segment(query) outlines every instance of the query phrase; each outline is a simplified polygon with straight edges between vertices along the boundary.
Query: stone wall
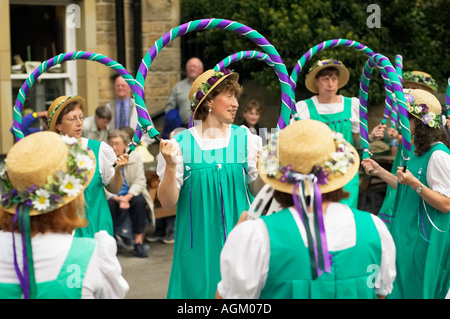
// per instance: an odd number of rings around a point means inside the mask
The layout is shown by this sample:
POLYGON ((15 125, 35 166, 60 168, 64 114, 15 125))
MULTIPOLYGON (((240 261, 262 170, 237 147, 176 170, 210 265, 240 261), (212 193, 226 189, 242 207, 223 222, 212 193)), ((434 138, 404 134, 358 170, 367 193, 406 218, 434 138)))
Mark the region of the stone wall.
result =
MULTIPOLYGON (((145 99, 147 110, 151 116, 162 112, 172 89, 176 82, 180 80, 181 68, 181 59, 180 40, 176 39, 158 53, 157 57, 151 65, 145 81, 145 99)), ((143 51, 141 55, 142 59, 156 41, 171 29, 179 25, 179 0, 142 0, 142 47, 143 51)), ((115 0, 96 0, 97 30, 97 45, 99 52, 113 59, 117 60, 115 0)), ((133 36, 134 38, 132 0, 125 0, 124 4, 126 56, 126 67, 132 76, 136 75, 134 56, 133 36)), ((99 103, 104 104, 114 98, 114 91, 111 79, 115 72, 107 68, 99 68, 99 103)))

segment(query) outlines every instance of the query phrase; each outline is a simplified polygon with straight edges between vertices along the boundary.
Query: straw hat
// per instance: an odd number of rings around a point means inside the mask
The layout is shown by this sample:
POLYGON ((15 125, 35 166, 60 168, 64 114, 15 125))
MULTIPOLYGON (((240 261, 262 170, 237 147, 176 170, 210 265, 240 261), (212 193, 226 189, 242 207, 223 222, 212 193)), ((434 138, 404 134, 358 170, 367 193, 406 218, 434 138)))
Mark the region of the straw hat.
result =
POLYGON ((440 103, 436 96, 428 91, 420 89, 415 89, 404 95, 407 107, 408 112, 415 117, 431 127, 435 128, 439 128, 445 125, 445 116, 441 115, 440 116, 442 108, 440 103))
POLYGON ((317 61, 315 65, 311 68, 306 76, 305 81, 305 85, 308 90, 313 93, 318 94, 319 92, 315 82, 316 77, 317 73, 326 68, 334 67, 339 71, 338 88, 339 89, 346 85, 348 81, 350 76, 349 71, 342 62, 330 58, 330 59, 323 60, 317 61))
POLYGON ((29 216, 43 214, 65 205, 77 197, 89 184, 95 171, 95 156, 91 150, 84 148, 78 139, 66 137, 49 131, 44 131, 31 134, 13 145, 6 157, 6 166, 0 169, 0 178, 1 204, 4 210, 10 213, 16 213, 16 207, 18 203, 30 206, 29 216))
POLYGON ((194 115, 198 108, 204 100, 213 89, 226 78, 229 77, 236 81, 239 79, 239 74, 238 74, 227 69, 223 69, 219 71, 216 71, 212 69, 209 69, 197 77, 191 87, 189 94, 189 99, 191 102, 191 110, 194 115))
MULTIPOLYGON (((274 135, 262 152, 258 164, 258 169, 262 180, 276 190, 287 193, 293 193, 295 180, 300 174, 307 175, 313 173, 318 179, 318 183, 322 193, 327 193, 339 189, 348 183, 359 170, 359 157, 355 148, 344 139, 342 134, 334 132, 324 123, 314 120, 298 120, 274 135)), ((307 188, 305 194, 309 194, 307 188)))
POLYGON ((48 110, 48 124, 49 130, 54 132, 59 133, 55 126, 58 118, 62 110, 68 105, 73 102, 77 102, 81 107, 84 114, 85 112, 85 106, 86 104, 85 99, 79 96, 60 96, 52 102, 48 110))
POLYGON ((408 71, 403 73, 403 82, 405 87, 409 84, 414 84, 419 86, 419 88, 423 89, 431 93, 435 94, 438 92, 438 88, 436 83, 432 76, 430 74, 420 71, 408 71))

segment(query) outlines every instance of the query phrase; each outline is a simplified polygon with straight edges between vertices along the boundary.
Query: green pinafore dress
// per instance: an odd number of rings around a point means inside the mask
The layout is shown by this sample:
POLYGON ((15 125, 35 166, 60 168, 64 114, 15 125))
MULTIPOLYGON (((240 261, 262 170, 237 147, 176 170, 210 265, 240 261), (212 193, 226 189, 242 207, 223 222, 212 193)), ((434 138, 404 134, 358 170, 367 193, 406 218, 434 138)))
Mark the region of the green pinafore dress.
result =
MULTIPOLYGON (((450 287, 450 212, 444 213, 439 211, 428 204, 409 186, 398 184, 398 189, 400 201, 396 202, 390 230, 396 246, 396 263, 397 275, 394 282, 394 288, 388 298, 427 299, 444 299, 450 287)), ((407 169, 427 187, 427 169, 430 158, 434 151, 441 150, 449 154, 449 150, 443 143, 436 143, 428 152, 418 157, 412 152, 407 169)))
POLYGON ((77 228, 75 231, 75 237, 88 237, 93 238, 96 232, 103 230, 107 231, 109 235, 113 236, 113 225, 112 218, 106 197, 103 184, 98 161, 101 141, 99 141, 88 139, 88 147, 94 152, 96 159, 96 164, 95 173, 89 185, 84 191, 84 195, 86 203, 86 217, 89 223, 85 228, 77 228))
MULTIPOLYGON (((320 121, 328 125, 332 130, 343 134, 345 140, 354 146, 353 136, 351 129, 351 98, 343 97, 344 103, 343 111, 331 114, 319 114, 317 109, 312 99, 304 100, 308 107, 311 119, 320 121)), ((343 199, 340 202, 346 204, 352 208, 356 208, 358 203, 359 189, 359 174, 356 174, 352 180, 342 188, 350 194, 349 198, 343 199)))
POLYGON ((330 251, 332 258, 331 273, 324 272, 317 278, 313 279, 310 266, 311 259, 296 223, 288 208, 271 215, 262 217, 268 229, 270 240, 270 254, 269 269, 266 283, 261 292, 260 298, 265 299, 269 298, 274 299, 372 299, 377 298, 374 289, 375 275, 381 264, 381 243, 379 235, 370 213, 352 209, 354 216, 356 228, 356 245, 340 251, 330 251))
POLYGON ((242 211, 248 210, 252 199, 247 183, 247 130, 231 124, 229 143, 227 147, 213 150, 202 150, 188 129, 174 136, 181 147, 184 167, 184 181, 180 191, 176 215, 174 253, 167 298, 196 298, 201 299, 214 298, 218 283, 221 279, 220 272, 220 253, 227 236, 237 222, 242 211))
MULTIPOLYGON (((384 200, 378 214, 380 218, 386 225, 389 229, 390 227, 393 211, 396 199, 397 190, 388 184, 387 186, 384 200)), ((402 157, 403 145, 399 143, 397 152, 392 165, 391 172, 394 175, 396 175, 399 166, 403 166, 404 161, 402 157)))
MULTIPOLYGON (((96 245, 95 240, 90 238, 74 238, 70 249, 63 265, 56 279, 49 281, 36 283, 36 299, 81 299, 82 295, 82 286, 85 274, 96 245)), ((0 283, 0 299, 18 299, 22 298, 22 290, 19 284, 0 283)))

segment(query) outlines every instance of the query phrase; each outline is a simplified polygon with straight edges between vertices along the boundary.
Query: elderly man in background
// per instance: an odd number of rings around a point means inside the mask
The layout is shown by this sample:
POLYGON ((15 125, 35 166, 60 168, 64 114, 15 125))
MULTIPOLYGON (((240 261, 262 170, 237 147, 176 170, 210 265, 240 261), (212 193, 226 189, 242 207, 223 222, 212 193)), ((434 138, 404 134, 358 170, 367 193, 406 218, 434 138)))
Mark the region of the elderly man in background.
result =
POLYGON ((112 118, 112 114, 110 108, 104 106, 100 106, 96 108, 95 115, 88 117, 84 120, 83 125, 81 136, 90 139, 107 142, 108 132, 108 126, 112 118))

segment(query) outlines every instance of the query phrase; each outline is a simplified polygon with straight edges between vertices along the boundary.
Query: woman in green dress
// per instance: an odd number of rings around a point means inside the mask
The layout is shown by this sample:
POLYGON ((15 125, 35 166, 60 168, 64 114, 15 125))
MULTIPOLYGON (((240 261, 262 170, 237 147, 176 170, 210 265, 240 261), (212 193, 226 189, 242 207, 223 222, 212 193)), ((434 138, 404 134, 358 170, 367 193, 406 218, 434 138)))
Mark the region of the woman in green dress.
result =
POLYGON ((413 144, 407 170, 403 173, 403 167, 398 167, 396 176, 387 171, 371 159, 364 159, 362 164, 368 174, 372 174, 381 178, 397 190, 398 194, 393 213, 390 229, 396 245, 397 253, 397 277, 394 283, 394 288, 390 298, 412 298, 417 299, 427 298, 436 299, 445 298, 450 288, 450 182, 450 158, 449 143, 443 129, 445 117, 440 115, 442 106, 434 95, 421 89, 416 89, 405 95, 410 116, 410 127, 413 144))
MULTIPOLYGON (((331 59, 318 61, 310 70, 305 79, 305 85, 308 90, 316 95, 309 99, 297 102, 296 107, 298 115, 301 119, 312 119, 320 121, 328 125, 332 130, 343 134, 346 141, 357 148, 360 144, 359 100, 355 97, 351 98, 337 95, 337 91, 346 85, 349 79, 349 71, 342 62, 331 59)), ((347 204, 351 207, 357 208, 359 192, 359 174, 356 174, 354 177, 343 189, 350 193, 348 198, 344 198, 341 202, 347 204)), ((385 125, 379 123, 372 131, 369 135, 370 139, 379 137, 383 137, 385 125)))
POLYGON ((6 156, 6 165, 0 164, 0 263, 0 299, 85 299, 100 298, 105 299, 124 298, 130 287, 122 276, 120 263, 117 258, 114 239, 104 231, 97 232, 94 238, 73 237, 73 231, 78 227, 84 227, 87 223, 84 213, 84 191, 95 173, 96 163, 93 152, 87 149, 80 141, 63 138, 54 132, 45 131, 31 134, 13 145, 6 156))
POLYGON ((300 120, 291 124, 272 137, 267 148, 262 151, 258 165, 260 175, 266 185, 256 197, 255 202, 272 197, 282 206, 278 210, 271 204, 267 214, 258 219, 260 209, 251 209, 247 214, 252 219, 240 223, 233 229, 221 253, 221 269, 222 279, 218 286, 217 297, 250 299, 255 298, 294 299, 365 299, 383 297, 391 292, 395 274, 395 245, 386 225, 375 215, 352 208, 339 202, 345 192, 341 189, 359 171, 359 158, 355 149, 343 138, 342 134, 334 132, 324 124, 315 120, 300 120))
POLYGON ((85 227, 76 229, 75 234, 79 237, 94 237, 95 233, 101 230, 105 230, 112 236, 114 235, 112 219, 105 193, 104 187, 112 193, 119 193, 123 183, 122 168, 128 163, 129 155, 124 154, 117 158, 112 148, 106 143, 81 137, 86 102, 82 97, 78 96, 66 97, 68 96, 61 96, 54 100, 49 108, 48 113, 49 130, 76 140, 81 139, 82 144, 88 147, 94 152, 96 159, 96 171, 92 181, 84 192, 86 203, 86 217, 90 223, 85 227), (112 166, 116 163, 115 167, 112 166))
MULTIPOLYGON (((436 82, 430 74, 420 71, 408 71, 403 73, 403 86, 404 88, 403 93, 409 93, 413 89, 421 89, 429 92, 435 95, 438 93, 438 87, 436 82)), ((396 196, 396 189, 387 184, 386 194, 379 212, 378 217, 379 215, 389 228, 393 212, 396 196)), ((399 139, 398 144, 398 149, 394 159, 391 171, 392 174, 396 175, 398 165, 399 166, 403 166, 403 147, 401 143, 401 136, 395 133, 395 129, 391 128, 390 130, 394 136, 393 138, 399 139)))
POLYGON ((255 157, 262 144, 261 138, 249 132, 247 128, 240 127, 232 124, 239 106, 237 98, 241 90, 238 80, 238 74, 225 69, 219 71, 209 70, 200 75, 193 83, 189 96, 193 113, 192 117, 196 125, 174 136, 170 141, 164 139, 160 145, 161 158, 158 162, 157 172, 161 181, 157 193, 163 209, 176 207, 175 237, 173 261, 167 298, 214 298, 217 284, 220 280, 219 259, 221 249, 229 233, 238 220, 241 213, 249 208, 253 194, 257 192, 259 183, 255 157))

